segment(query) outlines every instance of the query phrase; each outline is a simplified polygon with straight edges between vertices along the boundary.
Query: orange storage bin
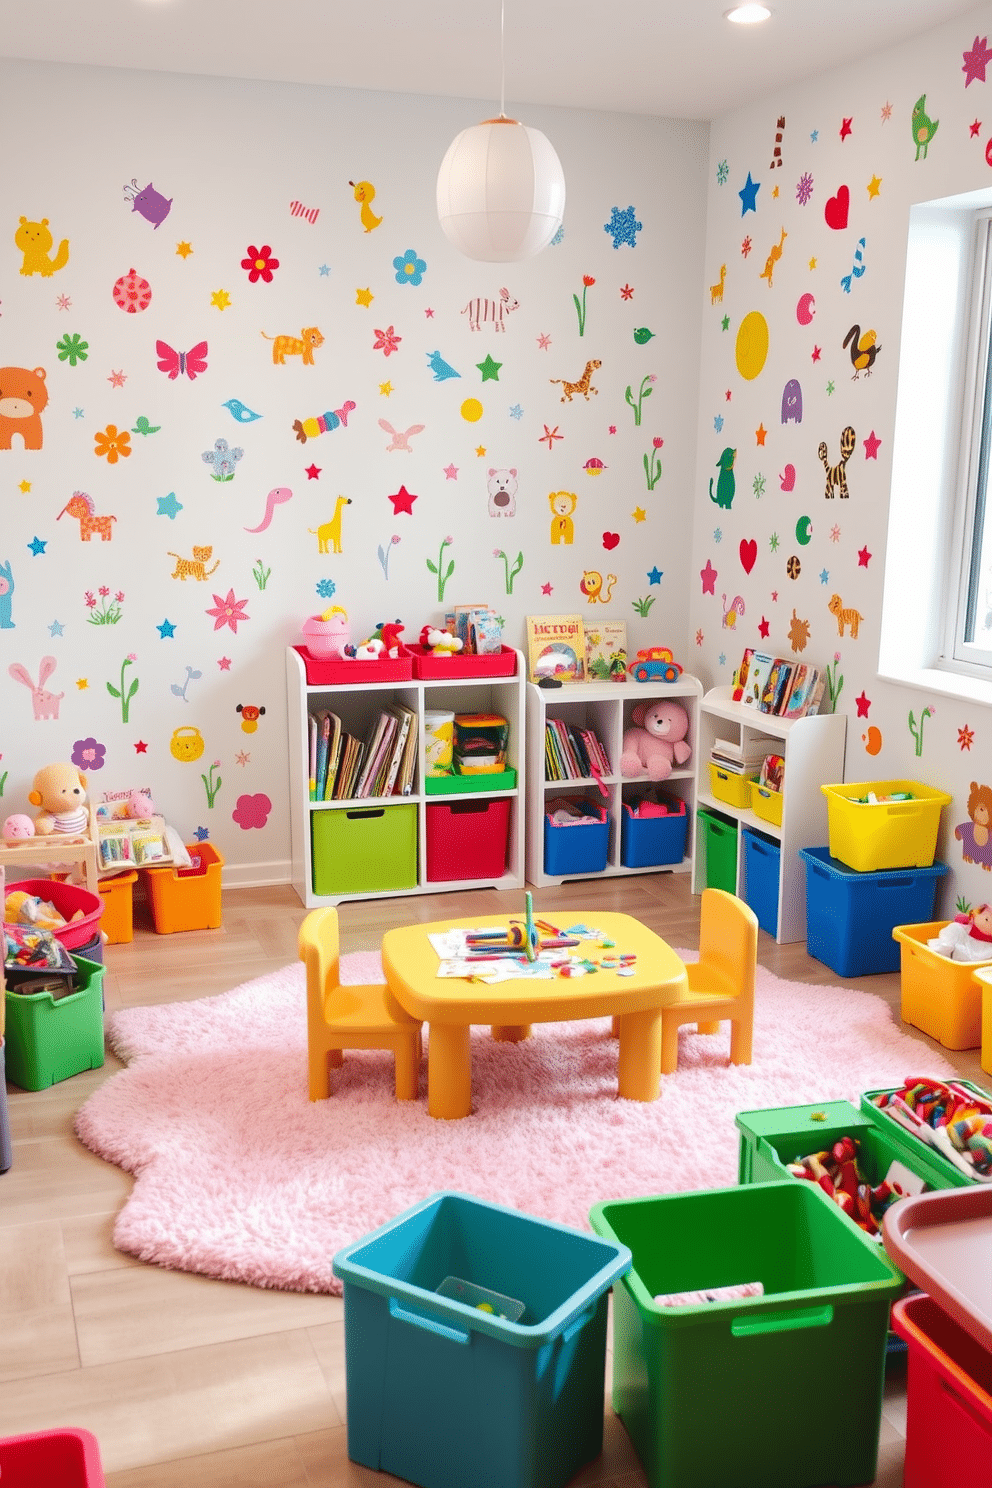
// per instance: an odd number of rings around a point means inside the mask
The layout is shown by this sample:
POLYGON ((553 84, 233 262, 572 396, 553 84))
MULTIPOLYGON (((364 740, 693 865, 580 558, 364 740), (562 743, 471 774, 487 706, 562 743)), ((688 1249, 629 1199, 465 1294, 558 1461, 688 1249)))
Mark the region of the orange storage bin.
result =
POLYGON ((102 881, 98 887, 104 906, 101 926, 109 944, 129 943, 133 938, 133 886, 137 879, 137 872, 133 870, 102 881))
POLYGON ((148 896, 156 932, 165 934, 191 930, 219 928, 222 921, 221 876, 224 860, 220 852, 207 841, 187 846, 193 864, 188 868, 161 867, 146 869, 148 896))
POLYGON ((982 988, 973 975, 977 970, 992 965, 992 960, 981 962, 954 961, 931 950, 926 941, 936 938, 949 920, 895 926, 891 933, 901 946, 901 1018, 935 1039, 946 1048, 960 1050, 981 1047, 982 988))

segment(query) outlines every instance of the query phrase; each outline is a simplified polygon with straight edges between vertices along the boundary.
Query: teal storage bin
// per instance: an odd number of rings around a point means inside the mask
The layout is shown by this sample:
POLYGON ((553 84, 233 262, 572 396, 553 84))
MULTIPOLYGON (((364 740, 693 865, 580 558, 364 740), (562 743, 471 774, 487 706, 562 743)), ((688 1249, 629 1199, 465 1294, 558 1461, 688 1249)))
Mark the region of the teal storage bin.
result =
POLYGON ((438 1192, 334 1256, 334 1271, 344 1282, 348 1453, 350 1460, 428 1488, 561 1488, 602 1451, 607 1309, 609 1286, 631 1266, 630 1251, 624 1246, 467 1195, 438 1192), (468 1287, 524 1304, 519 1323, 459 1301, 448 1294, 468 1287))
POLYGON ((891 935, 897 925, 929 923, 933 918, 938 881, 949 870, 941 862, 925 868, 863 872, 855 871, 831 856, 828 847, 813 847, 799 850, 806 872, 806 952, 845 978, 892 972, 900 970, 901 946, 891 935))
POLYGON ((903 1277, 879 1245, 854 1227, 816 1185, 789 1180, 752 1186, 671 1194, 596 1205, 590 1216, 594 1231, 630 1248, 633 1267, 615 1286, 613 1301, 613 1405, 632 1441, 651 1488, 812 1488, 816 1485, 871 1483, 876 1471, 890 1302, 902 1289, 903 1277), (758 1282, 765 1288, 762 1296, 676 1307, 658 1306, 655 1295, 758 1282))
POLYGON ((781 851, 779 842, 746 827, 742 833, 744 857, 744 898, 757 917, 760 928, 773 938, 777 938, 780 864, 781 851))
POLYGON ((737 895, 737 825, 734 820, 710 809, 698 809, 697 814, 697 852, 701 852, 705 887, 716 888, 737 895))

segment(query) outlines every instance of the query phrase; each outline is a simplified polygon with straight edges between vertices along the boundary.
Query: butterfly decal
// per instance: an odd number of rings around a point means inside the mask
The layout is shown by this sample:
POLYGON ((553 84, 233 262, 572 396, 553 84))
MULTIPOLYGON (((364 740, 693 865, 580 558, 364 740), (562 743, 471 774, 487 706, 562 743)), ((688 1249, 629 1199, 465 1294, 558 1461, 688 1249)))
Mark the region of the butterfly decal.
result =
POLYGON ((193 381, 198 374, 207 370, 206 356, 208 348, 206 341, 202 341, 185 353, 177 352, 163 340, 156 340, 156 351, 159 358, 157 365, 159 370, 167 374, 170 380, 174 380, 184 373, 193 381))

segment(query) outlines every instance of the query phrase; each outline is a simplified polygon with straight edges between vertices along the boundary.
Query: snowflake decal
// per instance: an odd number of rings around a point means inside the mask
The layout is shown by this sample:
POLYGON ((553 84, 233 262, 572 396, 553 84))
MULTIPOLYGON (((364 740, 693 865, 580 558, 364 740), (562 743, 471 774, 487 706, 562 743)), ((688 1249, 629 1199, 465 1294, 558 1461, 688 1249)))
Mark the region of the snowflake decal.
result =
POLYGON ((727 160, 723 159, 719 163, 717 167, 716 178, 719 185, 725 184, 729 176, 729 168, 727 160))
POLYGON ((635 219, 635 210, 632 205, 623 211, 616 207, 612 208, 610 221, 604 225, 604 230, 612 236, 615 250, 625 243, 632 247, 636 247, 636 233, 642 229, 643 224, 635 219))
POLYGON ((320 598, 331 599, 336 591, 336 584, 332 579, 326 578, 322 578, 316 582, 316 593, 320 598))
POLYGON ((722 415, 718 414, 714 418, 713 422, 715 431, 718 433, 722 431, 724 424, 724 419, 722 415))
POLYGON ((758 500, 763 495, 766 488, 766 478, 759 472, 754 478, 752 485, 754 495, 758 500))
POLYGON ((809 201, 813 192, 813 178, 811 174, 807 172, 802 175, 796 187, 796 198, 800 205, 805 206, 809 201))
POLYGON ((722 530, 720 527, 714 529, 713 538, 714 543, 719 544, 722 540, 723 535, 722 530))
POLYGON ((769 539, 770 552, 775 552, 778 550, 780 541, 779 537, 777 533, 772 533, 769 539))

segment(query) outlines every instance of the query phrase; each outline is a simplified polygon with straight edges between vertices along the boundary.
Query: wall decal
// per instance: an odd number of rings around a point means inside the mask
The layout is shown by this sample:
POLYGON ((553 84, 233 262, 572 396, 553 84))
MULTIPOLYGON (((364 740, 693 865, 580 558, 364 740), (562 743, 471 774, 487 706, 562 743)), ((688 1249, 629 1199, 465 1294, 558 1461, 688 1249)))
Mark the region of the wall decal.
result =
POLYGON ((584 463, 583 468, 588 475, 595 477, 600 475, 608 468, 600 458, 596 457, 591 457, 584 463))
POLYGON ((263 559, 257 559, 252 570, 252 574, 260 591, 265 589, 272 572, 271 566, 265 567, 263 559))
POLYGON ((94 454, 98 457, 104 457, 110 465, 117 464, 121 458, 128 458, 132 452, 130 445, 130 433, 126 430, 118 430, 116 425, 109 423, 104 431, 98 431, 94 437, 94 454))
POLYGON ((170 741, 170 753, 180 762, 190 763, 201 757, 204 751, 205 744, 198 727, 191 725, 186 725, 175 728, 170 741))
POLYGON ((551 492, 548 498, 553 516, 550 531, 550 541, 552 545, 572 545, 574 538, 574 529, 573 514, 576 508, 578 499, 575 493, 563 491, 551 492))
POLYGON ((797 555, 791 555, 786 562, 786 573, 790 580, 795 581, 799 579, 802 571, 801 561, 797 555))
POLYGON ((516 513, 516 497, 518 486, 516 468, 506 469, 498 469, 490 467, 488 471, 488 513, 490 517, 513 517, 516 513))
POLYGON ((309 466, 304 468, 309 481, 318 479, 322 469, 322 467, 318 467, 313 463, 309 466))
POLYGON ((573 395, 580 393, 587 402, 591 394, 598 394, 598 389, 591 385, 592 374, 602 366, 601 360, 596 359, 587 361, 581 377, 577 382, 569 382, 563 379, 548 379, 552 385, 557 384, 561 386, 563 390, 561 402, 571 402, 573 395))
POLYGON ((443 359, 439 351, 435 350, 434 352, 426 353, 430 369, 433 373, 435 382, 440 382, 453 378, 458 378, 461 374, 443 359))
POLYGON ((738 371, 745 380, 753 380, 759 376, 765 364, 769 347, 769 328, 765 318, 759 311, 753 311, 744 316, 738 329, 735 348, 735 360, 738 371))
POLYGON ((741 254, 746 259, 752 250, 753 244, 750 236, 745 236, 741 244, 741 254))
POLYGON ((649 595, 641 598, 632 600, 632 606, 635 610, 642 618, 646 618, 657 596, 649 595))
POLYGON ((838 134, 842 142, 848 137, 852 136, 852 130, 853 116, 842 118, 842 124, 838 134))
POLYGON ((223 784, 222 778, 218 775, 215 779, 214 771, 220 768, 220 759, 212 762, 206 774, 201 772, 201 779, 206 793, 208 809, 213 809, 218 794, 223 784))
POLYGON ((507 554, 502 549, 493 549, 493 556, 504 561, 505 591, 509 596, 513 591, 513 581, 522 568, 524 561, 522 550, 518 553, 511 567, 510 561, 507 554))
POLYGON ((48 256, 54 244, 53 236, 48 225, 49 219, 45 218, 40 221, 30 221, 21 215, 15 234, 15 244, 24 257, 19 272, 23 276, 32 276, 37 272, 43 277, 50 277, 67 264, 69 257, 69 241, 63 238, 53 259, 48 256))
POLYGON ((774 268, 775 264, 782 258, 784 242, 788 234, 782 227, 778 244, 773 244, 770 250, 763 269, 759 275, 759 277, 767 280, 768 286, 772 287, 774 268))
POLYGON ((809 515, 803 515, 799 519, 796 525, 795 533, 797 542, 802 546, 808 545, 812 536, 812 523, 809 515))
POLYGON ((127 377, 122 370, 112 370, 110 375, 108 376, 107 381, 110 382, 112 387, 122 388, 127 381, 127 377))
POLYGON ((135 314, 146 310, 152 299, 152 292, 149 283, 131 267, 127 274, 120 277, 114 283, 112 294, 115 304, 128 314, 135 314))
POLYGON ((483 362, 475 364, 482 374, 482 383, 490 380, 499 382, 499 372, 503 364, 495 362, 491 355, 487 354, 487 356, 483 362))
POLYGON ((804 172, 796 186, 795 197, 800 206, 804 206, 808 204, 813 194, 814 182, 813 176, 808 172, 804 172))
POLYGON ((738 194, 742 204, 741 211, 742 218, 749 211, 756 212, 756 198, 761 183, 753 181, 749 171, 746 182, 738 194))
POLYGON ((266 713, 265 706, 245 705, 239 703, 236 707, 236 711, 241 715, 241 729, 246 734, 251 734, 257 731, 260 717, 266 713))
POLYGON ((476 422, 482 417, 484 410, 482 403, 478 399, 470 398, 463 401, 460 408, 461 417, 468 422, 476 422))
POLYGON ((546 423, 544 426, 544 434, 540 437, 538 442, 547 442, 549 451, 553 448, 553 443, 557 440, 563 440, 564 436, 559 433, 559 426, 554 426, 554 429, 550 429, 546 423))
POLYGON ((340 554, 342 550, 342 520, 344 508, 352 503, 350 498, 338 494, 333 514, 330 520, 322 524, 316 529, 306 529, 313 535, 318 536, 318 553, 325 554, 331 552, 340 554))
POLYGON ((9 664, 8 673, 13 679, 27 687, 31 693, 33 716, 36 721, 47 720, 58 720, 60 702, 65 696, 64 692, 55 694, 44 686, 57 667, 57 659, 51 655, 42 657, 39 666, 38 684, 34 683, 26 668, 20 663, 9 664))
POLYGON ((230 411, 235 420, 241 423, 250 423, 263 417, 250 409, 237 398, 231 398, 220 405, 230 411))
POLYGON ((316 582, 315 589, 318 597, 325 599, 331 599, 336 591, 337 587, 333 580, 324 576, 316 582))
POLYGON ((713 478, 709 483, 709 495, 711 500, 719 506, 728 510, 732 507, 735 494, 735 483, 734 466, 737 452, 735 448, 725 447, 716 463, 719 471, 716 494, 713 493, 713 478))
POLYGON ((751 573, 757 558, 757 543, 755 539, 742 539, 739 545, 739 555, 741 564, 747 574, 751 573))
POLYGON ((404 431, 398 431, 387 421, 380 418, 378 422, 380 427, 391 436, 391 441, 385 448, 387 452, 399 451, 413 453, 412 447, 409 442, 411 437, 423 431, 427 427, 423 424, 414 424, 404 431))
POLYGON ((156 515, 165 515, 174 521, 178 512, 184 509, 182 504, 177 501, 174 492, 170 492, 167 496, 156 498, 157 504, 157 510, 156 515))
POLYGON ((862 236, 858 241, 855 251, 853 264, 851 273, 843 276, 840 281, 841 286, 845 293, 850 293, 853 279, 860 278, 865 274, 864 254, 866 239, 862 236))
POLYGON ((168 215, 172 205, 173 198, 165 199, 163 195, 155 189, 151 182, 143 189, 138 188, 136 178, 132 178, 131 182, 123 187, 124 199, 131 202, 132 212, 136 212, 150 222, 156 230, 168 215))
POLYGON ((372 211, 371 204, 376 195, 376 189, 369 181, 354 182, 349 180, 348 184, 353 188, 354 200, 360 204, 360 218, 362 227, 366 233, 370 233, 381 224, 383 219, 372 211))
POLYGON ((728 606, 726 593, 722 597, 722 624, 724 628, 735 629, 738 618, 744 617, 745 609, 745 602, 740 595, 734 597, 728 606))
POLYGON ((636 344, 640 345, 644 345, 651 339, 653 339, 656 333, 645 327, 635 328, 633 332, 633 337, 636 344))
POLYGON ((280 261, 272 256, 272 250, 268 244, 258 248, 253 245, 249 245, 246 250, 246 257, 240 261, 240 266, 248 272, 249 283, 254 284, 261 278, 264 283, 272 283, 273 272, 280 267, 280 261))
POLYGON ((427 268, 426 261, 418 257, 414 249, 407 249, 403 255, 397 257, 392 260, 396 282, 400 284, 420 285, 427 268))
POLYGON ((156 351, 158 358, 157 367, 173 381, 184 374, 193 382, 198 374, 207 371, 207 360, 208 345, 206 341, 202 341, 193 346, 188 353, 178 353, 167 343, 161 340, 156 340, 156 351))
POLYGON ((635 426, 640 426, 642 417, 642 407, 644 399, 652 394, 653 386, 657 379, 655 374, 648 374, 642 379, 636 401, 632 395, 632 386, 628 385, 625 394, 625 401, 632 408, 635 426))
POLYGON ((0 368, 0 450, 12 450, 14 434, 19 435, 23 450, 40 450, 43 445, 43 429, 41 415, 48 402, 48 391, 45 383, 46 371, 42 368, 29 369, 9 366, 0 368))
POLYGON ((648 490, 653 491, 663 472, 663 469, 659 453, 664 443, 663 438, 655 436, 652 441, 652 449, 645 453, 642 458, 648 490))
POLYGON ((303 217, 310 225, 314 225, 319 215, 320 209, 316 207, 308 208, 298 200, 294 199, 290 204, 290 209, 292 217, 303 217))
POLYGON ((846 472, 846 465, 855 447, 856 437, 854 427, 847 426, 841 431, 840 442, 840 461, 832 466, 828 462, 828 451, 826 442, 821 442, 818 448, 818 457, 823 465, 826 477, 825 488, 825 499, 833 499, 835 486, 840 499, 848 499, 849 493, 846 472))
POLYGON ((286 487, 277 487, 270 490, 266 498, 265 511, 261 523, 257 526, 244 528, 245 532, 254 533, 264 531, 269 527, 276 506, 289 501, 292 497, 293 493, 291 489, 286 487))
POLYGON ((579 584, 580 591, 584 594, 589 604, 600 603, 606 604, 611 601, 613 588, 617 580, 617 576, 613 574, 607 574, 605 579, 599 571, 584 571, 579 584))
POLYGON ((444 563, 445 548, 452 545, 454 539, 450 536, 446 536, 442 540, 439 551, 437 565, 429 558, 425 560, 429 570, 437 576, 437 597, 439 603, 443 601, 445 586, 454 572, 455 564, 453 559, 449 560, 446 569, 444 563))
POLYGON ((384 578, 388 579, 388 563, 390 554, 393 546, 397 545, 402 540, 398 534, 393 534, 388 544, 380 544, 377 549, 377 553, 378 559, 383 570, 384 578))
POLYGON ((75 491, 69 501, 55 520, 60 520, 63 515, 68 514, 79 521, 79 533, 81 541, 89 542, 96 532, 102 541, 110 541, 113 535, 112 524, 118 520, 114 515, 96 515, 94 501, 87 493, 75 491))
POLYGON ((399 349, 399 345, 403 338, 394 332, 394 328, 391 324, 387 329, 375 329, 374 334, 376 339, 373 344, 373 350, 381 350, 386 358, 399 349))
POLYGON ((196 670, 188 665, 185 667, 186 674, 184 682, 181 684, 172 683, 170 689, 172 694, 181 698, 184 702, 188 702, 187 691, 190 681, 195 680, 199 680, 202 676, 202 671, 196 670))
POLYGON ((243 610, 248 601, 247 597, 239 600, 235 598, 234 589, 229 589, 226 598, 214 593, 215 608, 205 610, 206 614, 215 619, 214 630, 218 630, 227 625, 236 635, 238 623, 250 620, 250 616, 243 610))
POLYGON ((857 639, 859 632, 860 621, 864 618, 854 607, 844 607, 840 595, 834 593, 828 603, 827 608, 837 621, 839 634, 842 638, 847 627, 851 639, 857 639))
POLYGON ((921 712, 918 726, 915 720, 913 711, 911 709, 908 716, 908 726, 914 741, 916 757, 922 756, 924 722, 927 717, 933 716, 935 710, 927 705, 921 712))
POLYGON ((606 551, 612 551, 620 544, 620 534, 613 532, 607 531, 602 534, 602 545, 606 551))
POLYGON ((499 291, 499 299, 477 298, 471 299, 460 313, 469 315, 470 330, 474 332, 482 329, 483 325, 492 324, 494 332, 505 332, 505 321, 507 316, 519 307, 519 300, 511 297, 507 288, 503 287, 499 291))
POLYGON ((596 283, 594 276, 583 275, 583 284, 581 302, 577 293, 573 293, 573 303, 577 313, 579 333, 580 337, 584 335, 586 315, 586 301, 587 289, 596 283))
POLYGON ((237 464, 243 457, 244 451, 239 447, 230 448, 226 439, 220 438, 215 441, 213 450, 202 452, 200 457, 204 463, 212 467, 211 478, 218 482, 227 482, 234 479, 237 464))
POLYGON ((935 135, 939 125, 939 120, 933 121, 926 115, 926 93, 914 103, 912 114, 912 127, 913 139, 916 146, 915 161, 926 159, 930 143, 935 135))
POLYGON ((123 591, 117 591, 111 602, 109 586, 101 586, 98 591, 100 596, 99 602, 92 591, 84 591, 85 604, 90 613, 87 616, 87 622, 94 625, 115 625, 122 619, 122 605, 125 597, 123 591))
POLYGON ((79 333, 70 334, 66 333, 56 344, 56 350, 60 361, 67 361, 71 367, 75 367, 78 363, 88 359, 89 343, 83 339, 79 333))
POLYGON ((962 843, 963 862, 979 864, 986 871, 992 870, 992 787, 972 781, 970 785, 966 810, 969 820, 955 827, 954 838, 962 843))
POLYGON ((803 652, 810 639, 810 625, 808 620, 799 618, 794 607, 788 633, 789 642, 792 650, 798 653, 803 652))
POLYGON ((774 169, 782 166, 783 160, 781 147, 786 123, 785 115, 780 115, 777 121, 772 158, 769 169, 774 169))
POLYGON ((348 416, 356 407, 354 400, 348 400, 338 410, 326 412, 317 417, 294 421, 292 427, 299 442, 304 443, 310 438, 314 438, 325 432, 332 431, 340 426, 347 427, 348 416))
POLYGON ((233 303, 230 296, 226 290, 222 288, 212 292, 210 301, 211 305, 222 312, 233 303))
POLYGON ((45 553, 47 546, 47 540, 42 540, 36 536, 27 545, 33 556, 38 556, 45 553))
POLYGON ((809 292, 805 292, 798 300, 796 308, 796 318, 799 325, 808 326, 812 321, 815 314, 815 296, 809 292))
MULTIPOLYGON (((15 627, 12 615, 12 595, 15 589, 11 560, 0 563, 0 629, 11 629, 15 627)), ((54 629, 49 630, 51 634, 61 633, 61 627, 57 633, 54 629)), ((58 625, 57 621, 53 624, 58 625)))
POLYGON ((106 746, 98 741, 95 737, 91 736, 83 739, 78 739, 74 741, 70 758, 73 765, 78 769, 90 772, 102 769, 105 763, 106 751, 106 746))
POLYGON ((175 248, 176 255, 181 256, 185 262, 186 260, 194 251, 190 243, 186 241, 180 241, 175 248))
POLYGON ((135 663, 138 657, 133 653, 129 653, 122 662, 119 687, 115 687, 111 682, 105 683, 108 693, 119 700, 121 704, 122 723, 127 724, 129 720, 130 705, 139 688, 139 679, 134 677, 125 689, 125 673, 127 668, 135 663))
POLYGON ((632 205, 622 211, 616 205, 612 208, 610 221, 603 225, 603 230, 613 238, 613 249, 617 250, 624 244, 636 248, 636 233, 642 230, 643 224, 636 220, 634 207, 632 205))
POLYGON ((878 754, 882 748, 883 738, 881 731, 874 725, 871 725, 861 737, 866 751, 868 754, 873 756, 878 754))
POLYGON ((261 331, 261 335, 272 342, 272 359, 274 365, 285 365, 286 356, 300 356, 302 365, 314 366, 314 351, 324 344, 324 337, 316 326, 302 328, 299 338, 283 334, 272 337, 261 331))
POLYGON ((850 358, 855 371, 852 380, 857 380, 861 372, 865 372, 866 377, 871 375, 874 362, 882 347, 877 344, 877 332, 871 328, 862 334, 860 326, 856 324, 850 328, 841 346, 846 350, 850 345, 850 358))
POLYGON ((838 189, 835 195, 829 198, 824 208, 824 218, 826 223, 831 229, 839 231, 847 228, 850 200, 850 193, 847 184, 842 184, 838 189))
POLYGON ((235 809, 232 813, 232 819, 244 830, 261 829, 266 826, 269 815, 273 809, 271 800, 264 792, 254 794, 244 794, 238 797, 235 809))
POLYGON ((962 752, 970 750, 975 738, 975 731, 966 725, 958 730, 958 737, 957 742, 962 752))
POLYGON ((962 53, 963 61, 962 71, 965 75, 964 88, 968 87, 972 81, 978 80, 984 83, 986 79, 986 67, 992 59, 992 51, 987 47, 988 36, 980 38, 976 35, 971 50, 962 53))
POLYGON ((711 306, 719 302, 723 301, 727 267, 726 263, 720 265, 719 276, 717 282, 709 287, 711 303, 711 306))
POLYGON ((191 559, 170 551, 166 555, 176 559, 176 567, 171 577, 185 582, 190 577, 198 582, 203 582, 216 571, 220 565, 218 559, 209 569, 205 566, 210 561, 213 551, 212 545, 202 546, 193 545, 191 559))
POLYGON ((799 425, 802 421, 803 408, 802 391, 801 386, 798 380, 793 378, 786 383, 783 389, 781 411, 781 420, 782 424, 792 421, 799 425))
POLYGON ((620 288, 621 299, 627 301, 632 300, 634 293, 634 288, 626 283, 620 288))

